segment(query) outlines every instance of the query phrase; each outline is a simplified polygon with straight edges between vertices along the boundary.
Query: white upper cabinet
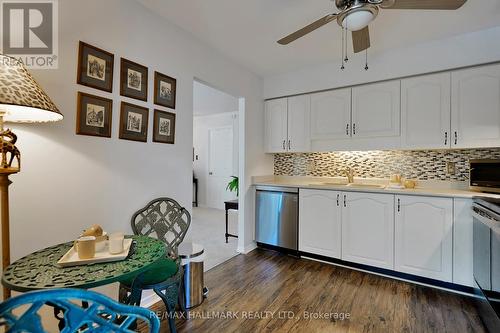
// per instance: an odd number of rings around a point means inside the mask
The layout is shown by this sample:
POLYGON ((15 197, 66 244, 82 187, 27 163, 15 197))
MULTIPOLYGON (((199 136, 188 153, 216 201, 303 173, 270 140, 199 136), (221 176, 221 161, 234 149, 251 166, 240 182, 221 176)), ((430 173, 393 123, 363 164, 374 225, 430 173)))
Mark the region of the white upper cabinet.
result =
POLYGON ((294 97, 271 100, 265 103, 265 132, 266 152, 270 153, 291 152, 306 152, 310 150, 310 95, 303 95, 294 97))
POLYGON ((288 132, 287 107, 287 98, 279 99, 267 101, 265 105, 265 123, 266 129, 265 133, 266 139, 266 151, 274 153, 279 152, 286 152, 287 148, 288 132))
POLYGON ((438 74, 422 76, 401 80, 401 87, 402 148, 411 149, 425 149, 450 148, 451 138, 450 124, 451 108, 450 96, 451 92, 451 73, 441 73, 438 74))
POLYGON ((310 133, 310 107, 311 99, 310 95, 302 95, 288 98, 288 133, 287 150, 290 152, 305 152, 309 151, 311 146, 310 133))
POLYGON ((353 138, 375 138, 400 137, 400 80, 365 85, 352 88, 352 134, 353 138))
POLYGON ((351 88, 348 88, 318 93, 311 95, 311 140, 344 139, 350 138, 351 130, 351 88))
POLYGON ((428 149, 500 147, 500 64, 495 64, 436 74, 424 75, 406 79, 389 81, 311 94, 266 101, 266 151, 271 153, 288 152, 391 149, 428 149))
POLYGON ((494 65, 471 68, 452 72, 452 148, 458 148, 491 147, 500 147, 500 65, 494 65))
POLYGON ((394 269, 394 195, 354 192, 343 192, 341 200, 342 210, 342 259, 348 261, 389 269, 394 269))
POLYGON ((341 214, 340 199, 341 193, 336 191, 316 190, 307 190, 301 189, 299 196, 299 250, 301 251, 340 259, 341 255, 341 214))
POLYGON ((395 270, 402 272, 439 280, 448 282, 452 282, 453 266, 453 199, 449 198, 426 197, 420 196, 396 196, 395 241, 395 270))

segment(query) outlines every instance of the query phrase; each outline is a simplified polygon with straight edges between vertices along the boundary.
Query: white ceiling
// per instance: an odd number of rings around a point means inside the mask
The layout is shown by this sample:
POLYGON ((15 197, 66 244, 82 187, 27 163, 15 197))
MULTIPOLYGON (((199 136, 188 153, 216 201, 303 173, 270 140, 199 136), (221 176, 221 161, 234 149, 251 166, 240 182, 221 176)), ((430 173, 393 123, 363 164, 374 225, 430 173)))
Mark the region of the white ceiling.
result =
MULTIPOLYGON (((333 22, 287 46, 281 46, 275 42, 282 37, 329 13, 338 11, 331 0, 150 0, 137 0, 152 10, 200 39, 231 59, 263 77, 286 72, 309 66, 340 60, 341 31, 338 25, 333 22)), ((448 37, 500 25, 500 0, 469 0, 462 8, 456 11, 382 10, 376 20, 370 25, 372 46, 370 53, 384 52, 393 49, 448 37)))
POLYGON ((238 111, 238 99, 228 94, 197 81, 194 81, 193 86, 193 116, 201 116, 221 113, 238 111))

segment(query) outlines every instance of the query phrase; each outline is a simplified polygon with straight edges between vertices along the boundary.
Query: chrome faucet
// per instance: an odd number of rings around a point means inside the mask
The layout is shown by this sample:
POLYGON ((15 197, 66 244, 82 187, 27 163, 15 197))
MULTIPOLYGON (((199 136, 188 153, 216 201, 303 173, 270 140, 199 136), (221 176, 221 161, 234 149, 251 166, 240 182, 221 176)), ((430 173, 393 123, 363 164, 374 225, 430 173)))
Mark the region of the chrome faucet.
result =
POLYGON ((344 172, 347 177, 348 181, 348 183, 354 183, 354 170, 350 167, 348 167, 344 172))

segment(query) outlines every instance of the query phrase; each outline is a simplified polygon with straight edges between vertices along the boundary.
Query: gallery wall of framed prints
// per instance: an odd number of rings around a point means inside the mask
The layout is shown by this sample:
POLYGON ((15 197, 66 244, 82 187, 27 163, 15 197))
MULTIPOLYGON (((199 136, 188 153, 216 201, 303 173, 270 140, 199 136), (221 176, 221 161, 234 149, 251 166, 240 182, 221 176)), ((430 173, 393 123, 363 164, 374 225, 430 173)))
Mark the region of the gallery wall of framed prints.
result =
MULTIPOLYGON (((109 94, 113 93, 113 80, 114 54, 84 42, 79 41, 77 83, 109 94)), ((113 101, 112 96, 105 97, 82 92, 78 92, 77 101, 76 134, 112 138, 112 131, 113 101)), ((122 100, 120 104, 119 133, 118 137, 121 139, 148 143, 149 108, 145 105, 136 105, 122 100)), ((144 103, 148 103, 148 90, 149 82, 148 67, 128 59, 120 57, 120 96, 137 100, 144 103)), ((153 103, 161 107, 176 110, 176 78, 154 71, 153 85, 154 89, 153 103)), ((175 138, 176 114, 166 110, 154 109, 152 143, 175 144, 175 138)))

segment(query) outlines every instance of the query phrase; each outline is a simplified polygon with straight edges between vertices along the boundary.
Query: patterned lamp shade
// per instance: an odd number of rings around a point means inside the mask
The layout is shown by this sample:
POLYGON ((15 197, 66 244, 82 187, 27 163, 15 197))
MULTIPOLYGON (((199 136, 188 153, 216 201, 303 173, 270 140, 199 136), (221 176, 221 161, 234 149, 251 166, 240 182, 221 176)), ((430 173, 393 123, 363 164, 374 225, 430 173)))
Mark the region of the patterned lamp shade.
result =
POLYGON ((33 78, 22 63, 13 58, 0 54, 0 113, 4 113, 3 117, 6 122, 28 123, 51 122, 62 120, 63 116, 52 101, 33 78))

